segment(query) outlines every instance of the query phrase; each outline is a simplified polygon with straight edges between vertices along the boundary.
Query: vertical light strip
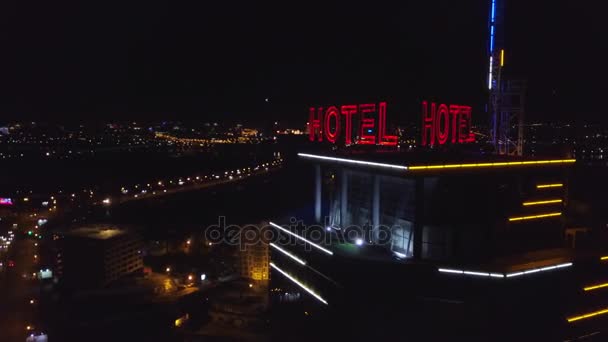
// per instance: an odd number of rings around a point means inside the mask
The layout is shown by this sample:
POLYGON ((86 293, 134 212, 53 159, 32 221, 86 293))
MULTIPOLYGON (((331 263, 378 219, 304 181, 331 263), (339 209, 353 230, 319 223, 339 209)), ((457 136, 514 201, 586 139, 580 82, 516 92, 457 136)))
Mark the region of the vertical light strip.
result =
POLYGON ((308 240, 276 224, 272 222, 269 222, 270 225, 276 228, 281 230, 286 233, 291 235, 301 240, 326 253, 333 256, 333 252, 329 250, 324 248, 319 245, 308 240))
POLYGON ((494 25, 491 25, 490 32, 490 53, 493 54, 494 42, 494 25))
POLYGON ((488 89, 492 90, 492 70, 493 58, 494 57, 490 56, 489 69, 488 85, 488 89))
POLYGON ((276 270, 293 282, 299 286, 318 300, 327 305, 328 305, 328 302, 319 295, 307 287, 298 280, 281 269, 273 263, 272 262, 268 264, 276 270))
POLYGON ((290 253, 289 252, 273 243, 270 243, 269 245, 282 253, 287 256, 294 260, 302 265, 306 265, 306 262, 302 260, 290 253))
POLYGON ((500 66, 503 67, 504 65, 504 49, 501 49, 500 60, 500 66))
POLYGON ((495 0, 492 0, 491 9, 491 22, 494 23, 495 19, 495 0))

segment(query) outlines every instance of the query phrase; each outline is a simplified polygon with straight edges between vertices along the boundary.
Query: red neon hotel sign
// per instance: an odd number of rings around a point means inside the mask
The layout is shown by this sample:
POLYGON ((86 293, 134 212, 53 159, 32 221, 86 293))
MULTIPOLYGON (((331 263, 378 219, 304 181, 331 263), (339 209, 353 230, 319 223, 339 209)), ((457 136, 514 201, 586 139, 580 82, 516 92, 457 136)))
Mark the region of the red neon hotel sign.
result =
POLYGON ((331 106, 325 110, 321 107, 317 108, 311 107, 309 117, 309 137, 310 141, 323 141, 323 138, 332 143, 336 143, 343 131, 345 144, 349 145, 353 143, 352 138, 352 122, 353 116, 360 115, 359 140, 355 143, 362 144, 397 145, 397 136, 386 134, 386 102, 381 102, 376 105, 375 103, 368 104, 331 106), (344 117, 345 124, 344 130, 342 130, 342 117, 344 117), (375 130, 377 124, 377 134, 369 133, 375 130))
POLYGON ((430 103, 430 111, 428 101, 422 101, 422 137, 421 146, 432 145, 445 145, 448 141, 454 144, 469 143, 475 141, 475 135, 471 131, 472 108, 469 106, 450 104, 451 105, 430 103))
MULTIPOLYGON (((321 141, 325 140, 331 143, 335 143, 343 136, 346 145, 353 144, 353 117, 359 115, 359 126, 356 131, 360 137, 354 143, 358 144, 379 145, 385 145, 392 146, 397 145, 398 139, 396 135, 388 135, 386 131, 386 120, 387 102, 380 103, 343 105, 339 106, 331 106, 326 109, 322 107, 317 108, 311 107, 309 111, 309 141, 321 141)), ((430 111, 428 101, 423 101, 422 142, 422 146, 431 145, 442 145, 449 142, 456 144, 474 142, 475 137, 471 130, 471 118, 472 108, 469 106, 449 104, 451 105, 430 103, 430 111)))

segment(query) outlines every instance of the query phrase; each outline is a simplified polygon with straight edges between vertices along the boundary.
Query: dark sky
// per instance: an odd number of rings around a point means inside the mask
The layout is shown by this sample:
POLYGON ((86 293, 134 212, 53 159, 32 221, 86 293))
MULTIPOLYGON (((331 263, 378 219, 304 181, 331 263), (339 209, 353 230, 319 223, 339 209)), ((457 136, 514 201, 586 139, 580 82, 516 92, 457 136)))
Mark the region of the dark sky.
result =
MULTIPOLYGON (((279 118, 292 121, 306 121, 308 106, 386 100, 395 111, 416 111, 420 99, 472 104, 481 117, 486 98, 486 58, 488 1, 402 1, 391 4, 375 1, 359 5, 354 1, 320 5, 311 2, 260 4, 254 2, 202 1, 184 4, 151 0, 137 3, 29 1, 5 1, 0 6, 0 120, 26 118, 50 121, 74 120, 161 119, 266 121, 279 118)), ((608 114, 602 106, 608 77, 606 25, 599 2, 506 0, 506 44, 508 71, 529 80, 528 120, 576 118, 597 121, 608 114)))

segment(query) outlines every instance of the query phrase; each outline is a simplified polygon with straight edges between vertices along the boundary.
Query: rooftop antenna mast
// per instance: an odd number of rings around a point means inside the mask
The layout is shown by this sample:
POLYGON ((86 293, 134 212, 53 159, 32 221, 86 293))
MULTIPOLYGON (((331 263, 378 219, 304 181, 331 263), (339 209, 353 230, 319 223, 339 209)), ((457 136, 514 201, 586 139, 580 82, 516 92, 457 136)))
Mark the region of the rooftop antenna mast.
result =
POLYGON ((526 88, 526 82, 522 80, 509 80, 504 78, 503 69, 505 62, 504 35, 504 0, 490 0, 488 53, 489 59, 488 70, 489 110, 491 117, 491 138, 497 154, 522 156, 523 150, 524 134, 523 130, 524 122, 524 104, 526 88))

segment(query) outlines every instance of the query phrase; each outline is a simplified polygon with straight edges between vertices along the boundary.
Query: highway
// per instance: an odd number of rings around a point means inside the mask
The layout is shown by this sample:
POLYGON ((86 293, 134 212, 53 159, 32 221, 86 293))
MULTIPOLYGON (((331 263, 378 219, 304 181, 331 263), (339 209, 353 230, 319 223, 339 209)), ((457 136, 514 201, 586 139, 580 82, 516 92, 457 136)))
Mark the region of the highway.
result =
POLYGON ((165 196, 185 192, 193 191, 229 183, 238 182, 253 176, 257 176, 269 173, 282 167, 282 158, 271 162, 261 164, 252 169, 250 168, 243 168, 241 173, 240 169, 221 172, 213 177, 194 177, 180 178, 169 188, 167 182, 150 183, 145 186, 138 186, 134 189, 133 194, 126 194, 126 193, 111 201, 121 203, 165 196))

